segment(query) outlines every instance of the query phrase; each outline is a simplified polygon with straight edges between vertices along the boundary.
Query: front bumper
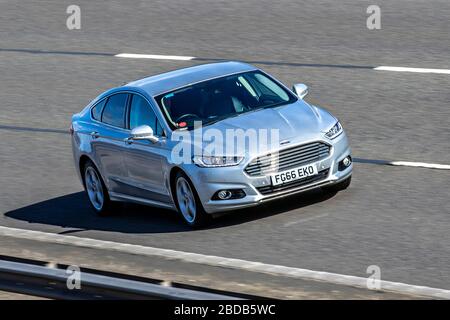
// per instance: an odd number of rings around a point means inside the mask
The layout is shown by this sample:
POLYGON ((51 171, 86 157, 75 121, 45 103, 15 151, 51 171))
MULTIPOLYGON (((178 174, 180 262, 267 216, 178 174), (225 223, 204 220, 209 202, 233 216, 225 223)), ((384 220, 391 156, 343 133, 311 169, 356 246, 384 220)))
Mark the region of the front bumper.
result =
POLYGON ((192 165, 184 169, 189 176, 197 191, 204 208, 207 213, 215 213, 243 208, 257 205, 264 202, 292 195, 323 186, 335 184, 347 178, 352 175, 353 164, 341 171, 338 168, 338 163, 346 157, 352 154, 348 142, 345 132, 334 140, 328 141, 322 140, 332 146, 328 157, 318 162, 319 171, 329 171, 319 180, 317 180, 284 190, 264 195, 256 188, 267 187, 271 185, 270 176, 251 177, 243 172, 248 162, 234 167, 208 168, 202 168, 192 165), (219 190, 226 190, 228 189, 241 189, 245 192, 246 196, 240 199, 224 200, 212 200, 214 194, 219 190))

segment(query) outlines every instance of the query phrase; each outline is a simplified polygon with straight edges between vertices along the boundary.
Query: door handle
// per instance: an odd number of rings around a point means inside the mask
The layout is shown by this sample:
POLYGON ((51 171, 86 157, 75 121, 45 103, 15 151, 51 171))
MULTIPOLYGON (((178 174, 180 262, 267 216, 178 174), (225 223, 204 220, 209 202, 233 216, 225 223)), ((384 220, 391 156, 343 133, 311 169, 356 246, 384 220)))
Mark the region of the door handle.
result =
POLYGON ((90 134, 93 139, 97 139, 99 137, 99 133, 94 131, 95 132, 91 132, 90 134))
POLYGON ((132 137, 128 137, 124 139, 124 142, 129 145, 130 144, 134 143, 133 142, 133 138, 132 137))

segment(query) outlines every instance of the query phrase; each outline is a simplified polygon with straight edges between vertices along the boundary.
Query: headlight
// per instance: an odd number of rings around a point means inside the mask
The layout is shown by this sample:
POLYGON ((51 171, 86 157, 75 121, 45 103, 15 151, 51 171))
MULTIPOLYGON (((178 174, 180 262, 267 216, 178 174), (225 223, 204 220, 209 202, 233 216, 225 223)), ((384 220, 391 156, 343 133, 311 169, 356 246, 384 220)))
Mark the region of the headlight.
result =
POLYGON ((334 139, 335 138, 342 133, 343 129, 342 126, 339 121, 329 130, 329 131, 324 134, 330 139, 334 139))
POLYGON ((217 167, 234 166, 239 164, 243 159, 243 157, 235 156, 208 156, 202 155, 204 156, 194 156, 193 159, 194 163, 202 167, 217 167))

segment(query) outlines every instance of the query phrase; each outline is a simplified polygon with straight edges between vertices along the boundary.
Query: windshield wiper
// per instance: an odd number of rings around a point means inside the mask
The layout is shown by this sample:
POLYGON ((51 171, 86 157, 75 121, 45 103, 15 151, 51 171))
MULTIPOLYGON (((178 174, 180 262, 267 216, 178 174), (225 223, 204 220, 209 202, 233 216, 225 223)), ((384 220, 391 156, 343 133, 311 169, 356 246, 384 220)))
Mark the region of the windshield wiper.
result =
POLYGON ((261 107, 262 109, 266 109, 280 106, 287 104, 291 103, 289 102, 291 101, 281 101, 283 102, 279 102, 271 104, 270 104, 266 106, 261 107))
POLYGON ((259 107, 255 109, 251 109, 244 112, 232 114, 231 115, 224 118, 219 118, 206 123, 205 125, 208 125, 216 123, 220 121, 232 118, 237 117, 253 112, 257 111, 263 108, 259 107))
POLYGON ((221 121, 224 120, 231 118, 233 118, 239 115, 240 114, 236 114, 234 115, 230 115, 232 116, 218 118, 210 121, 204 124, 203 125, 203 126, 207 126, 221 121))

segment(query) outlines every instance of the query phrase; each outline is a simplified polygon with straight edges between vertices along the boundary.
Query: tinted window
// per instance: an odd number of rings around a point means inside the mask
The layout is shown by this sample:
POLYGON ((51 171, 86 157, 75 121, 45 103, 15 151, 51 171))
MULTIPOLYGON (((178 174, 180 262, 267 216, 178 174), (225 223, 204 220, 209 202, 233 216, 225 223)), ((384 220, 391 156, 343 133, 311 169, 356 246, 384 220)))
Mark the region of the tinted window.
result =
POLYGON ((102 122, 112 125, 117 127, 124 128, 124 123, 125 123, 124 119, 126 103, 128 94, 116 94, 109 97, 103 112, 102 117, 102 122))
POLYGON ((138 95, 133 95, 131 103, 130 116, 130 129, 143 125, 147 125, 151 127, 156 135, 157 133, 157 127, 156 125, 157 119, 151 107, 145 99, 138 95))
POLYGON ((263 93, 266 94, 277 97, 281 98, 281 100, 288 101, 289 97, 285 90, 273 81, 262 74, 255 74, 255 77, 257 81, 254 82, 263 93))
POLYGON ((104 99, 98 103, 97 104, 92 110, 92 117, 95 119, 100 121, 101 120, 101 116, 103 109, 104 106, 106 102, 106 99, 104 99))

